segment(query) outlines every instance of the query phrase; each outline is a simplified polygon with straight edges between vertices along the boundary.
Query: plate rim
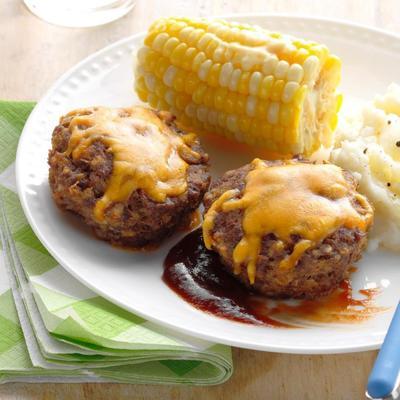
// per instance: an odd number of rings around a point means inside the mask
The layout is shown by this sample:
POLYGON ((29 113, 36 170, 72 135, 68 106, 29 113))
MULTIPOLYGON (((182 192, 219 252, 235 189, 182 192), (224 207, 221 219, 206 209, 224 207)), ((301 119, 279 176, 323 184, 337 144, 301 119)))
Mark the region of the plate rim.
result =
MULTIPOLYGON (((27 200, 22 174, 23 145, 28 133, 30 122, 34 120, 41 104, 45 103, 59 85, 83 66, 107 51, 143 37, 146 32, 141 32, 120 39, 92 53, 68 69, 47 89, 45 93, 37 102, 27 120, 21 133, 17 148, 15 163, 17 193, 24 213, 34 233, 49 252, 64 269, 80 282, 104 298, 124 309, 143 317, 148 320, 194 337, 200 338, 208 341, 220 343, 242 348, 264 351, 294 354, 330 354, 347 353, 374 350, 380 347, 384 338, 383 334, 374 339, 370 340, 368 344, 344 345, 319 346, 317 345, 312 348, 301 346, 277 344, 273 345, 267 344, 263 345, 253 344, 237 339, 223 339, 182 327, 178 327, 174 324, 169 323, 135 309, 102 292, 67 265, 59 258, 56 250, 49 243, 36 224, 35 219, 27 200)), ((284 19, 318 23, 338 25, 344 27, 367 31, 373 34, 383 35, 400 42, 400 35, 386 30, 341 19, 318 17, 311 16, 279 13, 237 13, 233 14, 211 16, 210 18, 220 18, 233 20, 237 17, 242 18, 263 18, 284 19)))

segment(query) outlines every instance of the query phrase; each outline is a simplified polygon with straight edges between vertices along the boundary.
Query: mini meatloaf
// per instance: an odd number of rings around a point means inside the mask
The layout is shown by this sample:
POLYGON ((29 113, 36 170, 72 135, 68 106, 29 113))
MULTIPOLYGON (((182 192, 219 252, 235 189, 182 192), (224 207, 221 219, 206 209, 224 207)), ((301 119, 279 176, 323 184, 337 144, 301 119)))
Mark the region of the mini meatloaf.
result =
POLYGON ((61 209, 71 211, 80 216, 86 224, 92 227, 98 237, 118 245, 136 247, 157 243, 187 221, 192 212, 198 207, 209 185, 210 177, 209 173, 208 156, 202 149, 196 136, 179 128, 173 116, 169 113, 137 106, 129 108, 116 108, 96 107, 75 110, 62 117, 52 136, 52 148, 49 153, 49 182, 54 200, 61 209))
POLYGON ((203 234, 206 246, 219 254, 224 266, 249 288, 272 298, 303 298, 312 299, 326 295, 333 291, 348 274, 349 267, 359 259, 367 243, 367 232, 372 223, 373 211, 367 199, 356 192, 356 181, 351 174, 332 164, 315 164, 303 160, 267 161, 256 159, 252 163, 226 173, 212 184, 204 199, 205 209, 203 234))

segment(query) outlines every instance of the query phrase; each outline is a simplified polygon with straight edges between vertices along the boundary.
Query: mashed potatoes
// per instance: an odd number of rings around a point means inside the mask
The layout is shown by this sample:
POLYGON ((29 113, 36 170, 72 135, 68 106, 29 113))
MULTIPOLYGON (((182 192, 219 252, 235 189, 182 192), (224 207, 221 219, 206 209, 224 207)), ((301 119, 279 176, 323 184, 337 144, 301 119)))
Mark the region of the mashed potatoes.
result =
POLYGON ((360 110, 355 111, 345 116, 338 128, 334 148, 331 155, 331 161, 345 169, 352 171, 359 181, 359 191, 367 196, 374 206, 375 210, 375 221, 370 240, 371 248, 380 245, 393 250, 400 250, 400 85, 391 84, 385 95, 376 98, 374 102, 365 106, 360 110))

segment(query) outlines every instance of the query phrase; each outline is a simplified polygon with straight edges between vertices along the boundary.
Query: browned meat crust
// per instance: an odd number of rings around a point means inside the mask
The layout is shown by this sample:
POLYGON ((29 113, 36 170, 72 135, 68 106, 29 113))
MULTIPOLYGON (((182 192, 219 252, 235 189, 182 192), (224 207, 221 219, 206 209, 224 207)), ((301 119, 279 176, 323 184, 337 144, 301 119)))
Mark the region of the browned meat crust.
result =
MULTIPOLYGON (((338 287, 341 281, 347 276, 350 266, 359 259, 367 243, 367 233, 357 230, 352 230, 342 227, 337 230, 323 240, 318 246, 308 249, 299 260, 294 268, 286 270, 279 267, 280 262, 284 257, 292 252, 294 246, 301 238, 293 235, 290 242, 285 244, 285 248, 279 251, 276 246, 273 246, 277 239, 273 233, 266 234, 263 238, 261 251, 257 263, 256 277, 254 285, 250 285, 246 269, 244 266, 237 278, 247 286, 269 297, 280 298, 304 298, 311 299, 326 295, 338 287)), ((228 212, 220 212, 216 217, 212 233, 215 251, 219 253, 222 262, 228 271, 233 273, 233 261, 232 256, 234 248, 243 236, 242 224, 243 210, 235 210, 228 212)), ((250 165, 246 165, 241 168, 227 172, 218 180, 213 183, 204 197, 205 212, 221 194, 230 189, 238 189, 242 192, 238 196, 242 195, 245 184, 245 178, 250 169, 250 165)), ((344 172, 346 178, 356 189, 356 181, 350 173, 344 172)), ((268 165, 276 165, 282 163, 279 161, 268 161, 268 165)), ((361 207, 354 198, 355 207, 361 207)))
MULTIPOLYGON (((54 130, 52 138, 52 148, 49 153, 48 162, 50 167, 49 172, 49 182, 53 197, 57 205, 62 209, 71 211, 81 216, 85 223, 91 227, 97 236, 114 244, 126 246, 139 247, 152 243, 156 243, 170 234, 187 219, 190 214, 198 207, 210 183, 208 156, 201 147, 199 142, 195 141, 190 147, 202 156, 198 159, 191 159, 189 154, 185 160, 189 165, 187 173, 188 190, 178 197, 169 197, 162 203, 153 201, 143 190, 135 190, 127 201, 115 203, 105 211, 105 220, 100 223, 94 219, 93 211, 96 201, 102 197, 106 189, 108 180, 112 173, 113 163, 112 155, 101 141, 93 142, 77 161, 65 154, 71 133, 69 129, 70 117, 62 117, 58 126, 54 130)), ((171 115, 167 113, 161 112, 156 114, 162 119, 179 135, 184 135, 183 131, 177 127, 171 115)), ((81 112, 91 112, 87 110, 81 112)))

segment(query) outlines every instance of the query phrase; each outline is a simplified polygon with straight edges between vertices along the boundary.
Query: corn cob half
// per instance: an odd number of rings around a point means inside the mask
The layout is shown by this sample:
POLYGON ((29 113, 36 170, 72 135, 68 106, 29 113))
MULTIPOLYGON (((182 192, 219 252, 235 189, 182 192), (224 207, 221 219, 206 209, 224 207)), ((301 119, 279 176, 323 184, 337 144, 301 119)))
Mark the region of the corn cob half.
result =
POLYGON ((181 123, 199 130, 218 133, 235 140, 267 149, 283 155, 303 154, 309 155, 322 145, 330 146, 333 131, 337 122, 337 113, 342 97, 335 92, 340 80, 341 62, 324 45, 268 31, 259 27, 220 20, 177 18, 164 18, 155 21, 149 30, 142 48, 138 51, 135 75, 135 88, 141 100, 156 108, 170 111, 178 117, 181 123))

